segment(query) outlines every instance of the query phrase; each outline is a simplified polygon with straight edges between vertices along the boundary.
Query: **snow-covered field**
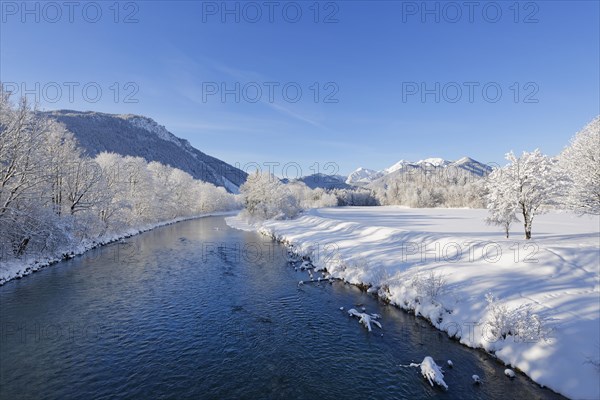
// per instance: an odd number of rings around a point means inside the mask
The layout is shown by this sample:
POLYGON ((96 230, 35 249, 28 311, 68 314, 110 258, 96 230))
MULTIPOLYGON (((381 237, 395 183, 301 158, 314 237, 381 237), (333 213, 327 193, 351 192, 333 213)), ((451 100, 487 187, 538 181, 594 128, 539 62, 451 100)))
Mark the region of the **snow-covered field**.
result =
POLYGON ((512 226, 510 239, 505 239, 500 228, 484 224, 487 211, 467 209, 410 209, 398 207, 343 207, 312 210, 294 220, 248 224, 239 216, 227 218, 228 224, 239 229, 258 230, 290 244, 309 254, 318 268, 326 268, 331 275, 354 284, 363 284, 400 307, 410 310, 430 320, 433 325, 460 339, 467 346, 484 348, 512 367, 519 369, 540 384, 574 399, 600 399, 600 221, 598 217, 578 216, 570 213, 552 212, 535 218, 532 241, 523 240, 523 227, 518 222, 512 226))

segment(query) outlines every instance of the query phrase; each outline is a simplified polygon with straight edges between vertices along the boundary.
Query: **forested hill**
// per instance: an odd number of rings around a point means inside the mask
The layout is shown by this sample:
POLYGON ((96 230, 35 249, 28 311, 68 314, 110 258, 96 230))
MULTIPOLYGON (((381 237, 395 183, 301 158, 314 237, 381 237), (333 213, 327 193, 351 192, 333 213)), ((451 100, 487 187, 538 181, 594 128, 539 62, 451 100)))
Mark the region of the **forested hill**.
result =
POLYGON ((57 110, 42 113, 64 124, 68 130, 72 132, 85 152, 92 157, 104 151, 111 152, 127 156, 138 156, 150 161, 157 161, 185 171, 195 178, 224 187, 231 192, 237 192, 239 186, 245 182, 248 174, 216 158, 210 156, 196 149, 186 140, 177 137, 150 118, 136 115, 118 115, 87 111, 57 110))

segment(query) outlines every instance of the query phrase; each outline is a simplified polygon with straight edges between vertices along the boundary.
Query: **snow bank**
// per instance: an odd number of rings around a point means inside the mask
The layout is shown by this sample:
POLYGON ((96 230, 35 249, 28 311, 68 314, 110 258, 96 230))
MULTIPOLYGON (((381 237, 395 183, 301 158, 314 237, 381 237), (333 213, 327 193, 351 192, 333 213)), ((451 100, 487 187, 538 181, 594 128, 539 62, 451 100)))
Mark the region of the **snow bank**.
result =
POLYGON ((521 370, 537 382, 569 397, 580 399, 600 399, 599 377, 600 343, 600 247, 599 218, 555 212, 537 217, 533 227, 533 239, 525 242, 521 226, 515 223, 509 240, 496 228, 485 224, 486 211, 463 209, 410 209, 398 207, 341 207, 312 210, 295 220, 246 223, 238 217, 226 218, 231 227, 259 231, 281 241, 292 244, 310 256, 317 269, 327 269, 331 276, 357 285, 366 286, 392 303, 426 318, 437 328, 457 338, 465 345, 486 349, 512 367, 521 370))
POLYGON ((103 236, 92 241, 89 240, 83 241, 73 248, 64 249, 56 254, 52 254, 40 255, 36 257, 29 257, 7 262, 0 262, 0 286, 13 279, 19 279, 41 269, 64 260, 69 259, 82 254, 92 249, 118 241, 159 227, 173 224, 182 221, 211 216, 230 215, 239 211, 220 212, 208 213, 192 217, 179 218, 152 224, 145 225, 137 228, 130 228, 122 232, 103 236))

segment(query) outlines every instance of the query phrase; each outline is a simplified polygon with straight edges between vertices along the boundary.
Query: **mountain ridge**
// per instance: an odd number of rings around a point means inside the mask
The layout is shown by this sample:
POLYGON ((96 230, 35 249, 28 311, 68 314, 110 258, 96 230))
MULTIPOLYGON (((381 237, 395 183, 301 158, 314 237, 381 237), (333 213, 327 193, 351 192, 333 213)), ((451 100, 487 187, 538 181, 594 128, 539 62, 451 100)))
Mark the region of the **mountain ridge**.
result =
POLYGON ((187 172, 195 178, 223 187, 230 192, 237 193, 248 176, 245 172, 221 160, 206 154, 192 146, 187 140, 178 137, 150 117, 133 114, 111 114, 93 111, 61 110, 41 111, 39 113, 62 123, 75 137, 86 154, 93 157, 104 151, 111 152, 127 156, 142 157, 148 161, 156 161, 187 172))
POLYGON ((347 184, 357 186, 364 186, 369 184, 388 175, 396 173, 399 171, 417 170, 419 169, 424 170, 453 168, 458 168, 469 172, 478 176, 483 176, 492 171, 492 169, 489 165, 482 163, 470 157, 465 156, 455 161, 446 160, 442 158, 429 158, 421 160, 415 162, 403 160, 397 162, 391 166, 380 171, 360 167, 348 175, 346 182, 347 184))

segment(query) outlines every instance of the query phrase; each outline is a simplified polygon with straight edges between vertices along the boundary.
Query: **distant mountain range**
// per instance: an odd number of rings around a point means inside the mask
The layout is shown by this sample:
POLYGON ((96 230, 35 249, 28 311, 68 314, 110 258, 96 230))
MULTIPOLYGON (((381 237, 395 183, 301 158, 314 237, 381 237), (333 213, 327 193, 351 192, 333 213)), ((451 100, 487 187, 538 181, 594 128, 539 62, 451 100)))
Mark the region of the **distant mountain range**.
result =
POLYGON ((64 124, 69 131, 73 133, 80 145, 89 156, 93 157, 102 152, 111 152, 127 156, 134 156, 141 157, 149 161, 157 161, 185 171, 195 178, 226 188, 229 192, 237 193, 240 185, 244 183, 247 177, 246 173, 216 158, 210 156, 196 149, 186 140, 177 137, 152 119, 147 117, 136 115, 118 115, 86 111, 58 110, 41 113, 64 124))
POLYGON ((492 171, 492 167, 468 157, 464 157, 455 161, 450 161, 439 158, 430 158, 414 162, 402 160, 387 168, 381 171, 378 171, 366 168, 359 168, 350 174, 345 182, 349 185, 356 186, 365 186, 370 184, 385 177, 389 178, 407 172, 413 172, 416 170, 430 171, 435 170, 441 170, 455 168, 459 170, 463 170, 478 176, 483 176, 492 171))
MULTIPOLYGON (((341 175, 329 175, 320 173, 306 176, 292 181, 301 181, 311 188, 338 189, 350 189, 358 187, 363 187, 372 189, 389 184, 396 179, 400 179, 403 174, 417 172, 421 171, 429 173, 437 171, 450 171, 455 168, 457 172, 466 172, 481 177, 491 172, 492 168, 485 164, 468 157, 464 157, 455 161, 445 160, 441 158, 430 158, 414 162, 402 160, 389 167, 379 171, 361 167, 354 171, 346 177, 341 175)), ((288 183, 288 179, 283 179, 283 183, 288 183)), ((454 176, 451 172, 448 176, 454 176)))
MULTIPOLYGON (((86 111, 58 110, 39 113, 61 122, 73 134, 85 152, 92 157, 104 151, 129 156, 141 157, 149 161, 157 161, 185 171, 195 178, 226 188, 229 192, 238 193, 240 187, 246 180, 247 174, 241 170, 196 149, 186 140, 179 138, 152 119, 144 116, 127 114, 123 115, 86 111)), ((466 171, 478 176, 483 176, 491 171, 491 167, 468 157, 464 157, 456 161, 450 161, 439 158, 430 158, 414 162, 402 160, 381 171, 360 167, 347 177, 340 175, 314 174, 297 179, 311 188, 338 189, 351 189, 355 187, 375 187, 379 182, 384 185, 403 173, 424 170, 428 171, 455 168, 466 171)))

